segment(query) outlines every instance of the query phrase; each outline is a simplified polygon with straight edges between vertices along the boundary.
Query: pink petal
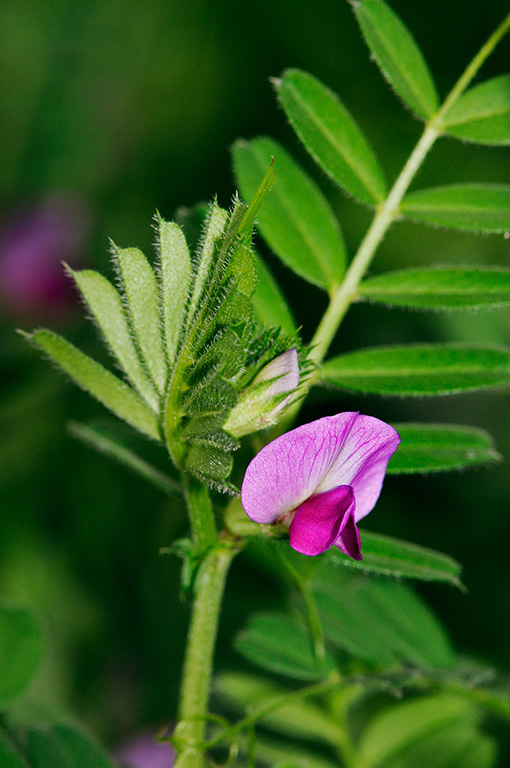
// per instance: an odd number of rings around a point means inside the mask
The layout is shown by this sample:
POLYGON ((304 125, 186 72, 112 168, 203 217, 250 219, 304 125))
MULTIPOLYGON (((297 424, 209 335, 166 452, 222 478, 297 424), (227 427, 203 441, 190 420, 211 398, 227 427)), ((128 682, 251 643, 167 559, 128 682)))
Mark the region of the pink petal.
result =
POLYGON ((346 483, 353 487, 356 501, 356 522, 362 518, 372 510, 379 496, 389 460, 400 443, 400 437, 393 427, 371 416, 357 415, 351 424, 349 431, 345 433, 343 441, 332 464, 316 491, 322 492, 346 483))
POLYGON ((352 485, 356 500, 356 519, 360 519, 372 509, 379 495, 388 461, 400 442, 400 438, 394 429, 378 419, 353 412, 345 412, 306 424, 281 436, 263 448, 255 457, 247 468, 242 486, 241 497, 243 507, 250 519, 260 523, 273 523, 283 515, 295 509, 312 495, 322 493, 344 485, 352 485))
POLYGON ((328 550, 341 534, 350 519, 355 528, 354 516, 355 502, 352 489, 348 486, 341 486, 331 491, 313 496, 305 501, 297 508, 289 529, 289 537, 291 546, 297 551, 306 555, 316 555, 328 550))
POLYGON ((345 517, 338 538, 333 543, 346 554, 358 561, 362 560, 360 538, 359 531, 356 524, 355 515, 355 505, 345 517))

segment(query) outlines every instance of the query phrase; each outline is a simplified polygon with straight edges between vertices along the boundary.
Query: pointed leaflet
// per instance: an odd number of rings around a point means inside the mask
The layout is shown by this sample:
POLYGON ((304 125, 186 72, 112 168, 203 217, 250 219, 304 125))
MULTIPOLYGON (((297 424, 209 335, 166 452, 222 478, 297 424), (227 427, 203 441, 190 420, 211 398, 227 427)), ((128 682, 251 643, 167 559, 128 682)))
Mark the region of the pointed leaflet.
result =
POLYGON ((161 278, 163 313, 163 320, 165 336, 165 345, 169 364, 173 364, 178 345, 186 304, 188 297, 191 272, 191 261, 185 237, 180 227, 172 222, 167 222, 158 217, 158 240, 159 262, 161 273, 161 278))
POLYGON ((391 474, 425 473, 456 470, 499 460, 500 456, 495 449, 491 436, 486 431, 466 426, 439 424, 408 424, 393 424, 402 439, 399 449, 390 460, 387 471, 391 474))
POLYGON ((234 145, 233 152, 236 177, 243 197, 247 199, 252 197, 266 170, 271 156, 275 158, 276 177, 269 202, 260 209, 258 216, 258 228, 272 249, 288 267, 305 279, 314 284, 332 291, 340 285, 345 269, 345 248, 339 225, 331 208, 320 190, 306 173, 278 143, 265 137, 260 137, 249 142, 239 141, 234 145))
POLYGON ((423 56, 414 39, 400 19, 383 0, 363 0, 353 5, 355 14, 360 25, 362 32, 374 58, 386 79, 403 101, 407 105, 421 117, 427 119, 434 115, 438 107, 438 99, 434 83, 423 56))
POLYGON ((444 118, 444 125, 447 133, 461 139, 477 143, 502 145, 510 143, 510 74, 505 74, 475 86, 463 94, 455 104, 449 109, 444 118))
POLYGON ((80 386, 92 395, 119 417, 124 420, 136 429, 153 438, 160 440, 158 424, 155 416, 134 391, 128 385, 98 363, 79 350, 63 338, 45 329, 34 332, 28 339, 42 350, 80 386))
POLYGON ((364 280, 359 289, 360 296, 374 302, 399 307, 431 309, 454 309, 492 307, 510 304, 510 269, 495 267, 450 267, 432 268, 423 267, 386 273, 364 280))
POLYGON ((143 368, 131 334, 120 295, 114 287, 103 275, 91 270, 76 272, 69 270, 75 281, 106 340, 108 345, 115 355, 124 371, 145 400, 155 411, 159 411, 159 401, 157 393, 143 368))
POLYGON ((405 197, 401 205, 401 212, 407 217, 426 224, 437 226, 484 233, 502 233, 510 231, 510 185, 468 184, 456 184, 413 192, 405 197))
POLYGON ((149 263, 142 252, 138 248, 116 249, 114 252, 119 266, 132 325, 145 364, 159 392, 164 392, 167 375, 167 366, 163 346, 159 291, 155 275, 149 263))
POLYGON ((16 608, 0 605, 0 702, 4 703, 20 694, 27 686, 31 680, 38 666, 42 653, 43 640, 41 630, 37 621, 30 611, 20 608, 16 608))
POLYGON ((275 81, 275 87, 280 101, 292 126, 308 151, 333 181, 354 197, 370 205, 375 205, 384 199, 386 192, 386 183, 377 159, 353 118, 334 93, 313 76, 297 69, 285 71, 282 78, 275 81))
MULTIPOLYGON (((362 734, 359 743, 359 755, 357 763, 358 768, 389 768, 395 760, 433 734, 455 724, 464 724, 465 728, 473 729, 478 719, 477 710, 461 696, 450 694, 436 694, 398 703, 375 714, 362 734)), ((435 762, 434 768, 441 766, 441 762, 435 762)), ((409 763, 414 766, 420 763, 409 763)))
POLYGON ((326 678, 334 667, 334 662, 328 656, 325 661, 319 661, 313 652, 310 638, 302 628, 285 616, 277 613, 259 613, 251 617, 247 626, 235 639, 235 649, 250 661, 268 671, 297 680, 318 681, 326 678), (288 642, 292 636, 292 643, 288 642))
POLYGON ((435 581, 444 582, 457 586, 461 585, 460 577, 461 571, 461 565, 445 554, 407 542, 372 533, 362 530, 363 550, 363 561, 358 561, 346 555, 335 547, 328 550, 327 557, 336 562, 347 567, 394 577, 415 579, 425 581, 435 581))
POLYGON ((427 396, 453 394, 505 385, 510 383, 510 351, 502 347, 488 346, 470 346, 459 344, 421 344, 370 348, 338 356, 327 361, 322 368, 322 382, 332 384, 349 391, 388 395, 411 396, 427 396))
POLYGON ((269 269, 261 257, 257 255, 258 283, 253 298, 254 308, 257 316, 261 323, 267 327, 278 326, 287 334, 292 335, 296 333, 296 325, 290 309, 281 290, 269 269))
POLYGON ((325 637, 354 656, 388 666, 408 662, 425 667, 447 667, 453 663, 453 655, 446 633, 430 609, 408 585, 397 580, 380 577, 376 579, 351 569, 341 568, 329 558, 322 558, 313 574, 311 584, 324 626, 325 637))

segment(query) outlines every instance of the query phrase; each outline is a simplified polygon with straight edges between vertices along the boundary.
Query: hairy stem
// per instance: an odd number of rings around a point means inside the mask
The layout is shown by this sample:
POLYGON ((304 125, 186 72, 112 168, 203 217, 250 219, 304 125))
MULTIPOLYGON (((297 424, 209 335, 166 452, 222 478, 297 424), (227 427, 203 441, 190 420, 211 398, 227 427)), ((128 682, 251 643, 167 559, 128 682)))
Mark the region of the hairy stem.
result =
POLYGON ((217 540, 217 529, 212 506, 208 490, 206 486, 184 471, 182 477, 195 547, 195 554, 199 556, 205 553, 209 548, 213 547, 217 540))
POLYGON ((231 561, 236 552, 235 546, 220 543, 206 555, 200 567, 195 584, 195 592, 184 665, 179 710, 179 721, 174 733, 173 741, 178 752, 175 768, 203 768, 205 762, 204 753, 210 684, 213 666, 213 659, 220 611, 226 578, 231 561))

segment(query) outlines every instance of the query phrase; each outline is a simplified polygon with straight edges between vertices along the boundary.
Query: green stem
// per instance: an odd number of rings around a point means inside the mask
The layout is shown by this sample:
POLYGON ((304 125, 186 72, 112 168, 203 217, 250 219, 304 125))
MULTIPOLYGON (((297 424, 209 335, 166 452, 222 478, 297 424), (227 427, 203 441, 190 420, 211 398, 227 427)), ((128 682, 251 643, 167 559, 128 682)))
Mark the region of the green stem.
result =
MULTIPOLYGON (((311 343, 311 358, 317 365, 321 363, 352 301, 356 298, 359 285, 374 256, 377 249, 388 229, 399 213, 399 206, 409 186, 435 141, 442 132, 442 121, 446 113, 459 98, 468 86, 486 59, 510 28, 510 13, 482 47, 461 76, 437 113, 425 127, 424 132, 397 179, 387 198, 378 208, 374 218, 347 272, 344 281, 334 294, 311 343)), ((318 377, 317 371, 307 383, 313 384, 318 377)))
POLYGON ((231 545, 219 544, 205 556, 198 573, 195 584, 195 592, 184 665, 179 710, 179 721, 174 734, 173 741, 179 753, 174 768, 203 768, 209 692, 213 666, 213 658, 220 611, 226 578, 231 561, 237 550, 231 545))
POLYGON ((218 536, 214 514, 208 490, 206 486, 195 479, 189 473, 183 472, 182 478, 195 547, 195 554, 198 556, 202 555, 216 543, 218 536))

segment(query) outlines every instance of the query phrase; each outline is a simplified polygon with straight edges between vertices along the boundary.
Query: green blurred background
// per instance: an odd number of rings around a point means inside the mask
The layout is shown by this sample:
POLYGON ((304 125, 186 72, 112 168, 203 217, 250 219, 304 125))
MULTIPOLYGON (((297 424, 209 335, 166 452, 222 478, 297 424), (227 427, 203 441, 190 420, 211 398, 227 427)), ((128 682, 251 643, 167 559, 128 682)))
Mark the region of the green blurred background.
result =
MULTIPOLYGON (((15 603, 35 605, 48 635, 48 657, 33 692, 34 699, 78 713, 110 744, 147 723, 164 723, 174 712, 188 609, 179 599, 179 563, 175 557, 158 555, 159 548, 187 531, 183 509, 119 467, 71 439, 66 422, 105 418, 104 411, 43 362, 13 330, 46 324, 104 360, 105 355, 62 272, 60 261, 109 271, 108 237, 122 246, 137 245, 150 253, 154 210, 171 219, 177 209, 215 196, 226 207, 235 191, 228 148, 236 138, 268 134, 282 141, 314 175, 335 205, 351 255, 369 221, 369 213, 334 189, 310 164, 276 104, 268 78, 293 65, 312 72, 341 95, 380 156, 389 178, 394 178, 420 134, 420 126, 391 93, 370 60, 346 0, 260 2, 241 6, 234 2, 147 0, 142 4, 127 0, 3 0, 0 10, 1 198, 0 242, 1 488, 0 594, 15 603)), ((466 595, 441 586, 421 589, 446 623, 459 651, 510 672, 509 470, 507 458, 495 467, 441 477, 386 480, 385 492, 367 527, 448 552, 465 564, 466 595)), ((508 0, 396 0, 391 4, 415 34, 443 96, 508 9, 508 0)), ((468 340, 510 343, 510 312, 429 315, 355 306, 335 343, 335 351, 395 341, 468 340)), ((335 402, 315 395, 302 415, 305 420, 341 410, 358 409, 391 421, 440 420, 484 427, 494 433, 499 452, 510 457, 510 400, 508 391, 429 401, 345 397, 335 402)), ((373 271, 406 265, 449 263, 510 264, 510 240, 432 230, 406 223, 396 225, 380 249, 373 271)), ((434 149, 414 186, 431 186, 449 181, 509 182, 509 149, 490 149, 442 139, 434 149)), ((271 580, 247 554, 236 563, 230 579, 218 654, 219 667, 238 664, 228 642, 252 610, 281 601, 271 580)), ((325 297, 268 258, 288 296, 306 341, 325 307, 325 297)), ((481 79, 506 72, 510 49, 507 38, 484 67, 481 79)), ((168 466, 163 451, 140 442, 139 451, 163 468, 168 466)), ((501 765, 510 764, 509 737, 498 724, 488 724, 507 743, 501 765)))

